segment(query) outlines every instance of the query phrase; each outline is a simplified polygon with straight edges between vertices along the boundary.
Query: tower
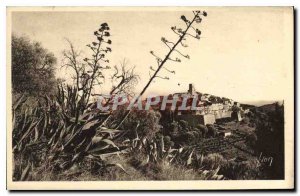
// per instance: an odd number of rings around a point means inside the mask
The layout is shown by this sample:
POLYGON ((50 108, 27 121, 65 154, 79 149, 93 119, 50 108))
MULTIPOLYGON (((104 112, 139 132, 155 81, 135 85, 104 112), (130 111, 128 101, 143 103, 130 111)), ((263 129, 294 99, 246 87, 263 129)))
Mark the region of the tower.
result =
POLYGON ((192 95, 195 94, 195 90, 194 85, 190 83, 189 86, 188 93, 192 95))

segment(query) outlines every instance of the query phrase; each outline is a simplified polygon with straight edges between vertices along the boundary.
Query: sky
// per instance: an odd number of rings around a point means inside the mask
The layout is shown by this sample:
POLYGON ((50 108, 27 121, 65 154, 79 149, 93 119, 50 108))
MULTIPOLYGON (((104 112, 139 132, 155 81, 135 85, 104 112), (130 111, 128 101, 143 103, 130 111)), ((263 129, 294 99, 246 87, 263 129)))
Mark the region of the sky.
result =
MULTIPOLYGON (((208 17, 203 17, 202 23, 194 26, 202 31, 200 41, 188 36, 186 43, 189 48, 179 48, 182 53, 190 55, 190 59, 185 59, 175 53, 172 57, 178 57, 183 61, 179 63, 169 61, 165 64, 167 68, 175 71, 175 75, 162 70, 161 77, 168 76, 170 80, 155 79, 155 82, 151 84, 146 94, 166 94, 178 92, 187 92, 189 82, 193 84, 197 91, 230 98, 242 102, 252 102, 266 100, 284 100, 283 89, 294 87, 286 85, 291 76, 290 72, 293 68, 291 51, 293 46, 292 37, 293 33, 291 9, 276 7, 263 7, 259 8, 251 7, 244 8, 238 7, 207 7, 196 9, 204 10, 208 13, 208 17)), ((153 51, 161 57, 166 55, 167 49, 160 40, 164 37, 169 40, 176 41, 176 35, 171 31, 170 26, 185 27, 179 16, 184 15, 188 18, 192 17, 191 8, 139 8, 115 9, 115 10, 99 8, 88 11, 73 10, 65 11, 61 9, 50 9, 42 11, 17 11, 12 13, 12 32, 17 35, 24 35, 35 41, 39 42, 56 56, 58 60, 57 67, 57 76, 69 79, 71 73, 60 67, 62 63, 62 51, 68 49, 65 37, 73 42, 76 48, 82 52, 84 58, 89 48, 85 46, 94 40, 93 32, 98 29, 101 23, 107 22, 111 29, 112 51, 108 58, 111 66, 118 65, 126 58, 129 67, 134 66, 141 79, 135 88, 136 92, 140 92, 149 79, 149 67, 157 65, 155 58, 148 52, 153 51)), ((105 85, 100 88, 96 89, 97 93, 107 91, 111 86, 107 79, 105 85)))

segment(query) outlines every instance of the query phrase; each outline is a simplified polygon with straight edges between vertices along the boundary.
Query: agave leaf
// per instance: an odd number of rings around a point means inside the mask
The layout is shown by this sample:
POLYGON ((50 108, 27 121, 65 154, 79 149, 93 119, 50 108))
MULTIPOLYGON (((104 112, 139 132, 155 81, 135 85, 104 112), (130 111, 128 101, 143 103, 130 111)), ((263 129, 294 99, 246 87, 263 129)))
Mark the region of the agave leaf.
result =
POLYGON ((97 133, 104 133, 113 134, 122 132, 124 130, 110 129, 105 128, 107 129, 103 129, 103 127, 102 126, 100 129, 97 129, 97 133))
POLYGON ((106 166, 110 167, 113 166, 117 166, 118 167, 127 174, 129 174, 127 172, 121 164, 117 163, 112 163, 114 164, 107 164, 106 166))
POLYGON ((32 121, 29 127, 25 133, 24 133, 19 142, 20 144, 29 134, 30 136, 30 134, 34 128, 40 121, 32 122, 34 121, 32 121))
POLYGON ((98 147, 94 147, 94 148, 88 150, 89 153, 92 153, 100 151, 105 149, 109 147, 109 145, 104 145, 106 144, 102 145, 99 145, 98 143, 98 147))
POLYGON ((148 142, 148 139, 145 137, 142 141, 142 142, 145 147, 148 142))
POLYGON ((87 152, 95 156, 106 155, 112 155, 120 153, 121 151, 126 149, 126 147, 117 148, 115 147, 109 147, 111 148, 107 148, 99 150, 98 149, 96 150, 92 150, 87 152))
POLYGON ((177 152, 182 153, 184 148, 182 147, 177 150, 179 151, 177 152))
POLYGON ((204 158, 204 156, 205 155, 201 154, 199 159, 198 162, 199 165, 202 166, 204 158))
POLYGON ((86 140, 86 138, 84 138, 76 147, 76 149, 80 149, 85 142, 86 140))
POLYGON ((131 145, 133 149, 135 148, 137 143, 136 144, 136 140, 132 140, 131 145))
POLYGON ((221 180, 225 177, 222 175, 214 175, 210 178, 213 180, 221 180))
MULTIPOLYGON (((63 148, 65 148, 71 144, 76 137, 80 132, 78 131, 74 133, 73 132, 72 130, 72 133, 68 135, 71 135, 69 136, 68 136, 67 140, 63 146, 63 148)), ((75 127, 72 129, 73 131, 75 128, 75 127)))
POLYGON ((66 131, 70 129, 69 128, 72 126, 66 127, 65 123, 64 126, 63 124, 59 130, 60 134, 59 139, 61 141, 63 141, 63 139, 65 136, 66 131))
POLYGON ((38 140, 39 136, 39 131, 37 126, 35 126, 34 130, 35 128, 35 133, 34 142, 36 142, 38 140))
POLYGON ((98 143, 103 140, 103 137, 95 136, 92 138, 92 144, 94 145, 98 143))
POLYGON ((164 146, 164 137, 162 135, 161 140, 161 153, 162 155, 165 151, 164 146))
MULTIPOLYGON (((101 140, 97 142, 93 149, 90 149, 89 152, 92 153, 99 151, 103 151, 101 150, 108 148, 109 146, 113 146, 113 148, 119 150, 119 149, 114 143, 114 142, 108 139, 101 139, 101 140)), ((98 140, 101 138, 97 138, 98 140)))
POLYGON ((147 157, 145 161, 145 165, 146 164, 149 162, 150 158, 150 156, 148 154, 147 157))
POLYGON ((76 162, 75 164, 69 166, 70 168, 69 169, 64 171, 63 174, 70 175, 80 174, 84 171, 79 170, 79 166, 76 162))
POLYGON ((123 141, 122 144, 125 144, 131 142, 129 141, 131 140, 127 139, 123 141))
POLYGON ((88 120, 88 119, 93 112, 87 112, 83 113, 83 114, 79 116, 79 120, 88 120))
POLYGON ((108 144, 114 146, 112 147, 118 148, 113 141, 112 141, 108 139, 103 139, 102 141, 108 144))
POLYGON ((20 106, 21 108, 21 106, 27 99, 28 98, 24 99, 23 99, 25 95, 23 93, 22 96, 19 98, 17 100, 13 105, 13 109, 14 111, 17 110, 20 106))
POLYGON ((82 127, 82 131, 87 131, 93 129, 95 129, 102 123, 97 120, 93 120, 89 122, 88 122, 82 127))
POLYGON ((58 133, 59 132, 55 132, 52 136, 48 142, 48 145, 52 144, 51 145, 54 143, 54 140, 56 136, 58 133))
POLYGON ((21 175, 20 181, 23 181, 27 179, 29 172, 29 171, 31 167, 31 163, 29 161, 26 167, 23 171, 21 175))
POLYGON ((193 149, 189 156, 187 161, 187 165, 190 165, 192 162, 192 155, 194 151, 194 149, 193 149))
POLYGON ((208 170, 204 170, 203 172, 202 170, 202 174, 206 177, 209 172, 208 170))
POLYGON ((22 129, 22 131, 26 128, 24 127, 30 123, 27 123, 27 118, 28 116, 27 111, 28 113, 28 108, 26 108, 24 114, 23 116, 22 114, 22 119, 20 123, 23 122, 22 125, 21 131, 22 129))
POLYGON ((179 152, 179 150, 178 149, 174 149, 170 148, 168 151, 169 154, 175 152, 179 152))
POLYGON ((62 163, 58 166, 62 169, 66 169, 70 164, 70 162, 68 161, 66 161, 62 163))
POLYGON ((215 170, 212 171, 212 175, 215 176, 213 175, 217 175, 218 171, 219 173, 220 167, 219 165, 215 170))
POLYGON ((76 161, 76 159, 78 159, 82 153, 80 152, 76 154, 73 156, 71 163, 72 162, 76 161))
POLYGON ((90 139, 86 146, 84 150, 84 152, 88 152, 88 151, 92 145, 92 141, 90 139))
POLYGON ((37 109, 37 107, 33 109, 32 114, 33 116, 37 116, 38 107, 37 109))
POLYGON ((44 135, 46 133, 48 125, 48 121, 49 117, 48 117, 47 113, 45 113, 44 122, 42 134, 44 135))

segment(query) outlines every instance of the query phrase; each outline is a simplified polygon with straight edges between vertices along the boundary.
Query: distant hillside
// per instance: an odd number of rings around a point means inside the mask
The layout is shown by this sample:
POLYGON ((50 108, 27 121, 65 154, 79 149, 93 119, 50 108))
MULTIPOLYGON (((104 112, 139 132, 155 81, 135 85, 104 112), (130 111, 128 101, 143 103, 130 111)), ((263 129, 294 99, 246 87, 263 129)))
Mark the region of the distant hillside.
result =
MULTIPOLYGON (((276 102, 274 103, 268 104, 258 107, 257 108, 263 112, 271 112, 275 111, 276 107, 276 102)), ((280 102, 279 104, 281 104, 280 102)))
POLYGON ((256 106, 248 104, 242 104, 241 102, 240 106, 244 109, 251 109, 256 107, 256 106))
POLYGON ((253 101, 238 101, 225 97, 215 95, 203 92, 198 92, 193 84, 189 84, 188 88, 186 92, 178 92, 170 95, 190 94, 191 95, 198 95, 198 97, 201 97, 201 100, 207 101, 211 103, 222 103, 227 102, 236 103, 240 103, 240 106, 244 109, 252 109, 258 107, 262 107, 262 110, 264 110, 264 106, 266 107, 265 110, 274 110, 273 106, 272 105, 276 102, 277 102, 282 105, 282 101, 275 100, 271 100, 253 101))
POLYGON ((267 100, 263 101, 252 101, 242 102, 248 105, 252 105, 258 107, 266 105, 276 103, 274 102, 279 102, 277 103, 282 104, 283 101, 275 100, 267 100))

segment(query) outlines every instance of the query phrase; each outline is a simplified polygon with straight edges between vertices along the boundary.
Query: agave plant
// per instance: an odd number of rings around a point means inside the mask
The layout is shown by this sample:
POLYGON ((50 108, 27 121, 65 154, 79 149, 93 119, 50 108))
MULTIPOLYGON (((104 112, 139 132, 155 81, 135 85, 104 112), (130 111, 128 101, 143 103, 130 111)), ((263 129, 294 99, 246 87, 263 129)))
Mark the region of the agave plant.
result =
POLYGON ((224 175, 218 175, 219 169, 220 171, 220 166, 210 169, 204 169, 203 161, 206 157, 202 154, 199 156, 195 151, 195 146, 176 148, 169 147, 167 148, 165 147, 164 136, 157 137, 151 140, 144 138, 142 139, 137 136, 134 140, 125 140, 123 143, 130 147, 125 150, 129 153, 134 154, 140 152, 144 152, 146 158, 141 162, 137 164, 140 166, 151 164, 171 164, 185 166, 187 170, 194 170, 200 178, 198 179, 207 180, 220 180, 224 179, 224 175))
MULTIPOLYGON (((93 111, 85 110, 83 114, 79 115, 78 118, 69 116, 69 112, 67 112, 65 102, 59 102, 46 96, 43 104, 39 101, 39 106, 35 108, 22 110, 18 115, 18 120, 15 120, 16 112, 22 105, 25 101, 24 97, 19 98, 14 105, 13 110, 13 149, 15 160, 15 165, 14 178, 17 180, 26 180, 30 179, 30 172, 35 168, 45 169, 44 167, 50 166, 57 170, 64 170, 72 167, 76 163, 82 161, 85 157, 89 157, 95 160, 103 161, 108 156, 122 153, 125 147, 118 147, 111 139, 116 135, 122 131, 110 129, 103 126, 103 119, 108 115, 97 111, 93 111)), ((105 163, 106 166, 109 167, 114 165, 123 168, 120 164, 113 164, 105 163)), ((71 94, 77 92, 70 91, 71 94)))

